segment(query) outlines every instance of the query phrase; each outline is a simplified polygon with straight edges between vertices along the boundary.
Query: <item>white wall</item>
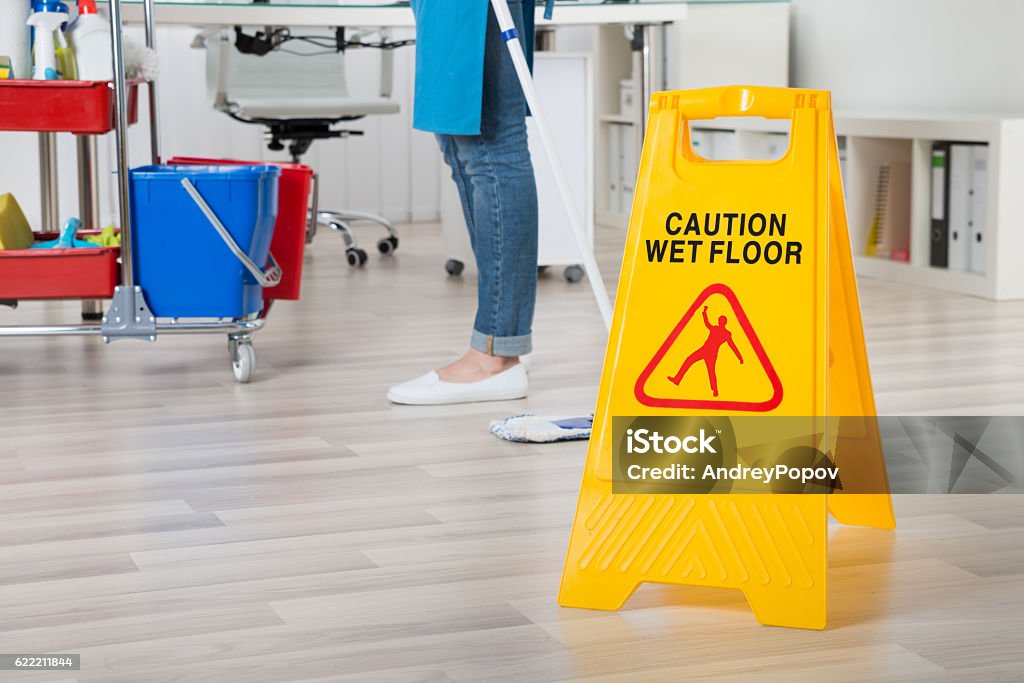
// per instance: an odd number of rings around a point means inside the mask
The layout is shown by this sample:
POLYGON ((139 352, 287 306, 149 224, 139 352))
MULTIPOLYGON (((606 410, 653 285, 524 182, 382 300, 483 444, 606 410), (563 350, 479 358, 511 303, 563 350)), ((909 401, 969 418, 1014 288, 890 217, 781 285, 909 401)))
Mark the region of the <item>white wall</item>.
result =
POLYGON ((838 108, 867 110, 886 109, 1024 113, 1024 52, 1021 48, 1021 33, 1024 28, 1024 3, 1017 0, 793 0, 792 84, 799 86, 832 89, 838 108))

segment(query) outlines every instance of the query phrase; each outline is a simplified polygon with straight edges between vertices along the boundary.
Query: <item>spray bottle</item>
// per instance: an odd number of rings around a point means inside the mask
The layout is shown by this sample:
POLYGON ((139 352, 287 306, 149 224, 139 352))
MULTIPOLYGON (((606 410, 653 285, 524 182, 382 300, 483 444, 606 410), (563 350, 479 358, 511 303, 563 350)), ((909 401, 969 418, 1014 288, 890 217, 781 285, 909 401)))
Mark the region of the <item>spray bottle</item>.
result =
POLYGON ((28 18, 27 25, 33 27, 33 51, 34 63, 32 75, 34 80, 55 80, 60 78, 56 63, 55 40, 54 32, 60 29, 63 24, 67 22, 69 15, 67 6, 55 0, 35 0, 32 5, 32 12, 28 18))
POLYGON ((28 0, 0 0, 0 56, 10 58, 12 72, 7 78, 27 79, 31 77, 31 63, 30 30, 25 23, 30 11, 28 0))
POLYGON ((113 80, 110 25, 97 11, 95 0, 78 0, 78 17, 67 30, 67 36, 74 51, 77 65, 77 79, 93 81, 113 80))

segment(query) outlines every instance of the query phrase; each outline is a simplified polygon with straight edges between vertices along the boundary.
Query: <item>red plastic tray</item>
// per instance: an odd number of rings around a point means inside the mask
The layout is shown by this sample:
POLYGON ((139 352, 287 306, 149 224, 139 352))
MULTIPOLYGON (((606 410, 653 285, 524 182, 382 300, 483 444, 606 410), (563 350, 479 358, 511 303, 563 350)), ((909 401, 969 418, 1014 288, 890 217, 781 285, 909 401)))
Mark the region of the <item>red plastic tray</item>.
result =
MULTIPOLYGON (((0 250, 0 300, 67 299, 104 299, 111 298, 120 276, 118 261, 121 247, 105 247, 101 248, 0 250)), ((57 239, 60 235, 43 233, 36 236, 37 241, 57 239)), ((98 231, 80 231, 79 235, 98 234, 98 231)))
MULTIPOLYGON (((66 132, 85 135, 103 134, 113 130, 115 122, 115 108, 113 87, 111 81, 84 81, 0 80, 0 131, 66 132)), ((129 123, 136 123, 138 116, 138 82, 133 82, 129 85, 127 106, 129 123)))
POLYGON ((275 162, 244 161, 181 156, 170 159, 167 163, 173 165, 277 165, 282 171, 279 184, 278 214, 270 250, 282 271, 281 281, 275 286, 264 290, 264 299, 268 301, 279 300, 296 300, 300 298, 309 198, 313 173, 311 168, 302 164, 275 162))

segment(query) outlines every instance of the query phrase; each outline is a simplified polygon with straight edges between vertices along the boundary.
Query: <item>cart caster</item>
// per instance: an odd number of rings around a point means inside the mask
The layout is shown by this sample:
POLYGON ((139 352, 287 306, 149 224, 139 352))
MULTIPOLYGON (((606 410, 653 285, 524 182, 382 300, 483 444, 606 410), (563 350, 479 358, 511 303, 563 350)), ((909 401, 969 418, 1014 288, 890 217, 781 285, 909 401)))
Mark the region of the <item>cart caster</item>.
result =
POLYGON ((234 345, 233 360, 232 365, 235 378, 238 383, 249 383, 254 375, 256 361, 255 350, 250 341, 236 340, 229 340, 229 347, 234 345))
POLYGON ((578 283, 583 279, 584 273, 583 269, 577 265, 573 265, 566 267, 563 273, 565 280, 571 283, 578 283))
POLYGON ((464 263, 455 259, 449 259, 445 264, 445 269, 448 274, 452 276, 460 276, 464 269, 464 263))
POLYGON ((379 252, 383 255, 388 255, 392 254, 397 250, 399 242, 397 237, 389 236, 378 241, 377 245, 379 252))
POLYGON ((537 267, 537 271, 538 275, 542 275, 546 273, 548 271, 549 267, 550 266, 542 265, 537 267))
POLYGON ((367 254, 363 249, 352 247, 346 250, 346 257, 348 264, 352 267, 361 267, 367 262, 368 258, 367 254))

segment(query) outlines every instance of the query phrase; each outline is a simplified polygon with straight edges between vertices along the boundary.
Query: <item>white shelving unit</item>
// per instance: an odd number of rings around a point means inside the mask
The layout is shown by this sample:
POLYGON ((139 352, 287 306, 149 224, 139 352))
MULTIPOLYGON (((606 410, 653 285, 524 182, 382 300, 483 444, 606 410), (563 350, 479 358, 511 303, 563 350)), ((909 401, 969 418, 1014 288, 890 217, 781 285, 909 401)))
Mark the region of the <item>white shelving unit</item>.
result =
MULTIPOLYGON (((761 85, 783 87, 788 85, 790 41, 790 4, 787 0, 735 1, 725 2, 688 2, 687 19, 665 26, 662 30, 664 63, 658 67, 664 78, 664 89, 691 89, 727 84, 761 85)), ((625 228, 628 222, 629 206, 618 210, 610 204, 611 181, 609 170, 615 166, 609 159, 611 128, 627 126, 632 129, 635 143, 635 162, 639 161, 642 136, 641 106, 638 101, 632 113, 625 115, 620 111, 620 82, 628 78, 639 84, 640 57, 631 51, 622 26, 606 25, 594 28, 595 81, 595 99, 597 118, 595 147, 596 221, 601 224, 625 228)))
POLYGON ((597 119, 595 134, 595 219, 598 224, 618 226, 625 226, 628 220, 626 211, 612 205, 612 170, 619 166, 611 160, 611 154, 619 154, 609 142, 614 129, 626 126, 633 132, 636 144, 640 145, 640 102, 636 103, 633 114, 623 115, 620 106, 620 85, 622 80, 632 79, 639 84, 639 65, 632 52, 622 26, 595 26, 596 43, 593 52, 595 59, 595 104, 597 119))
MULTIPOLYGON (((844 189, 857 275, 937 289, 994 300, 1024 299, 1024 267, 1019 263, 1024 252, 1024 145, 1024 118, 993 115, 930 115, 840 112, 836 117, 837 134, 846 142, 844 189), (988 218, 986 229, 986 259, 984 275, 930 266, 931 198, 931 151, 935 141, 986 143, 990 146, 988 218), (885 162, 909 162, 911 166, 910 262, 903 262, 865 255, 873 212, 879 167, 885 162)), ((788 131, 789 122, 738 118, 700 122, 700 128, 737 131, 739 135, 788 131)))

